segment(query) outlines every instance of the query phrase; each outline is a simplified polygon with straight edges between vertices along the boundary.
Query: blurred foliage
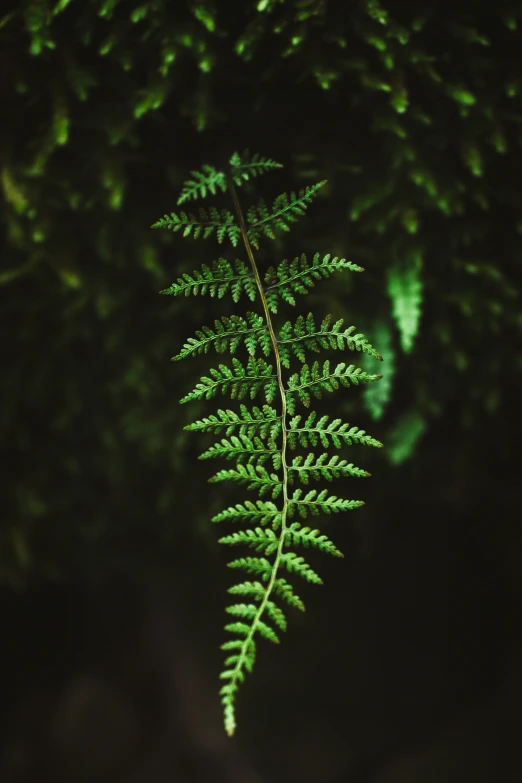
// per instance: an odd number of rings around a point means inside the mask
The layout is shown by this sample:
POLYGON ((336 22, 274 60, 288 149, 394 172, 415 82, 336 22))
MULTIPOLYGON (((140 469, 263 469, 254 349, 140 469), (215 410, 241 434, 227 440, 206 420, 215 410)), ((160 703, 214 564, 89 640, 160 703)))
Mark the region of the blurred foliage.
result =
MULTIPOLYGON (((0 432, 5 484, 2 494, 0 577, 16 584, 35 571, 49 575, 90 562, 89 553, 114 559, 147 549, 182 549, 182 537, 204 533, 215 500, 202 496, 200 509, 185 504, 183 486, 199 467, 183 427, 186 413, 176 402, 192 383, 181 370, 174 378, 168 361, 186 336, 175 328, 182 303, 167 303, 156 293, 192 265, 199 252, 148 230, 153 218, 167 211, 186 171, 248 146, 262 149, 287 165, 287 178, 302 185, 327 177, 315 214, 293 242, 306 253, 329 250, 366 267, 365 281, 327 288, 320 305, 364 330, 384 351, 386 379, 364 394, 369 418, 377 418, 390 463, 401 463, 422 449, 422 437, 435 425, 451 421, 456 439, 481 430, 477 443, 496 427, 522 371, 520 284, 521 237, 522 4, 500 0, 494 7, 406 1, 342 3, 325 0, 206 0, 202 2, 155 0, 7 0, 0 15, 0 245, 0 266, 3 372, 0 432)), ((203 319, 200 303, 188 312, 196 327, 203 319)), ((291 255, 294 244, 276 248, 291 255)))

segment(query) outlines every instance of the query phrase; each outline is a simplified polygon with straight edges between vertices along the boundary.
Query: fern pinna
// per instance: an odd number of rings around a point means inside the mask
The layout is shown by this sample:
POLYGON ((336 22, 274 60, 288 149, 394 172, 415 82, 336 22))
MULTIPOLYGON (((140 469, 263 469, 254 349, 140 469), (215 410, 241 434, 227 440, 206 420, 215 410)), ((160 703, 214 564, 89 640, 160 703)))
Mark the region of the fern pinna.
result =
POLYGON ((235 410, 224 408, 189 425, 186 429, 222 436, 201 455, 201 459, 222 458, 235 461, 235 467, 218 470, 210 482, 234 481, 257 493, 259 500, 245 500, 218 513, 212 521, 242 523, 246 526, 219 539, 221 543, 233 547, 246 546, 257 555, 240 557, 227 564, 230 568, 245 572, 249 577, 228 589, 236 602, 226 608, 234 621, 224 627, 233 636, 221 646, 227 655, 221 677, 225 682, 221 690, 225 728, 230 736, 236 728, 235 703, 238 688, 254 665, 258 636, 277 643, 277 631, 284 631, 288 625, 281 604, 304 610, 304 606, 287 577, 295 575, 318 585, 322 580, 295 549, 311 547, 335 556, 343 556, 327 536, 299 521, 321 513, 330 514, 355 509, 363 502, 341 498, 324 489, 308 489, 309 482, 370 475, 336 454, 308 452, 309 448, 335 449, 354 444, 381 447, 381 443, 358 428, 312 411, 303 415, 299 408, 310 408, 311 401, 339 388, 375 381, 380 378, 348 363, 308 362, 307 353, 334 350, 362 351, 380 360, 380 356, 361 333, 328 315, 318 324, 311 313, 276 327, 274 317, 281 303, 295 305, 298 296, 305 295, 318 280, 345 270, 360 272, 364 269, 342 258, 316 253, 310 261, 304 254, 260 271, 254 253, 263 238, 274 239, 277 231, 286 231, 302 215, 325 182, 320 182, 297 193, 282 193, 269 206, 262 200, 242 212, 236 189, 253 177, 281 166, 272 160, 245 152, 231 156, 227 172, 206 164, 185 183, 177 204, 221 191, 230 195, 233 208, 198 208, 198 215, 183 211, 164 216, 152 226, 182 232, 183 237, 205 238, 215 235, 219 243, 242 244, 246 258, 230 260, 220 258, 180 277, 161 293, 173 295, 208 295, 217 299, 229 295, 236 304, 243 296, 259 309, 216 319, 213 326, 204 326, 183 345, 175 360, 208 352, 212 347, 218 354, 232 353, 231 361, 212 368, 181 401, 208 400, 220 393, 238 401, 235 410), (245 358, 234 355, 242 350, 245 358))

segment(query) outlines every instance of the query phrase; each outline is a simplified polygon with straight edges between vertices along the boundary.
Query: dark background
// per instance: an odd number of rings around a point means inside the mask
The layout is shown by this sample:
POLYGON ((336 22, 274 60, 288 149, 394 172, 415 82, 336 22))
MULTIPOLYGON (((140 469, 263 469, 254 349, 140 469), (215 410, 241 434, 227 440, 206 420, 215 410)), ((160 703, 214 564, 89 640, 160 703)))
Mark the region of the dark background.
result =
POLYGON ((520 514, 521 238, 522 5, 507 0, 482 13, 471 3, 279 1, 256 2, 13 2, 3 5, 0 17, 0 338, 2 351, 0 553, 2 640, 1 781, 300 781, 304 783, 519 780, 522 682, 520 632, 522 595, 520 514), (262 648, 254 675, 240 694, 238 737, 228 741, 222 731, 217 687, 228 575, 211 516, 241 496, 205 483, 212 466, 196 461, 204 441, 182 427, 222 404, 177 404, 210 361, 168 362, 193 331, 227 308, 205 299, 177 301, 157 294, 180 274, 225 253, 211 240, 199 243, 148 227, 172 208, 189 171, 207 161, 217 165, 245 146, 284 163, 285 169, 256 181, 251 195, 267 197, 327 178, 329 184, 290 234, 261 247, 261 264, 307 252, 342 254, 367 270, 317 286, 306 305, 318 318, 329 312, 357 325, 384 355, 383 380, 370 389, 353 389, 336 397, 339 414, 386 443, 384 450, 351 449, 350 458, 373 473, 358 491, 367 504, 353 515, 323 523, 345 555, 344 561, 316 561, 325 586, 301 588, 308 613, 292 618, 282 649, 262 648))

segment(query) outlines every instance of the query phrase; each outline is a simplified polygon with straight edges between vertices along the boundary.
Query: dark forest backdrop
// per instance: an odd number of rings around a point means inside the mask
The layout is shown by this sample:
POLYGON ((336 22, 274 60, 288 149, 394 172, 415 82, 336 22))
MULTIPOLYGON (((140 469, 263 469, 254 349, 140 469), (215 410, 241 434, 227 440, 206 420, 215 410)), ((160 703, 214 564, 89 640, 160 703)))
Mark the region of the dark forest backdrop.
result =
MULTIPOLYGON (((214 688, 227 576, 210 518, 224 503, 204 480, 210 471, 196 460, 200 443, 182 427, 209 409, 177 405, 198 374, 198 362, 169 363, 183 340, 209 319, 205 301, 175 301, 157 294, 181 273, 215 256, 215 247, 149 229, 153 221, 173 208, 189 170, 247 147, 284 163, 286 169, 262 180, 264 196, 328 179, 307 218, 274 247, 281 257, 318 251, 342 255, 366 268, 365 274, 319 287, 310 307, 356 324, 383 353, 383 381, 338 398, 339 412, 385 443, 386 448, 363 457, 374 478, 363 486, 366 507, 336 525, 336 540, 349 557, 323 566, 327 586, 308 590, 306 617, 294 619, 282 649, 265 651, 242 699, 243 742, 254 765, 273 780, 338 781, 503 780, 517 774, 521 687, 501 684, 517 674, 522 598, 520 509, 522 330, 522 3, 502 0, 491 6, 467 2, 292 0, 149 0, 140 4, 129 0, 6 0, 0 14, 0 234, 1 448, 0 561, 6 636, 15 662, 24 645, 34 652, 28 667, 37 671, 41 638, 47 637, 61 650, 64 627, 48 585, 102 584, 109 574, 148 584, 151 572, 169 574, 161 595, 176 593, 184 628, 214 688), (431 758, 424 770, 382 772, 402 755, 455 726, 455 740, 440 768, 431 758), (12 631, 24 618, 27 635, 14 644, 12 631), (494 707, 506 691, 513 703, 494 707)), ((7 680, 24 682, 21 672, 3 669, 7 680)))

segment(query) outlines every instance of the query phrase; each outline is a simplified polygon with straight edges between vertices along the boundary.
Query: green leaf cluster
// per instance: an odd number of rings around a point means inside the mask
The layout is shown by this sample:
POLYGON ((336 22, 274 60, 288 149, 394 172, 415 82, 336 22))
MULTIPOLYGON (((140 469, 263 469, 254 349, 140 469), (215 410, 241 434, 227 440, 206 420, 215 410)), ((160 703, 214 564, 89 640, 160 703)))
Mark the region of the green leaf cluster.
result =
MULTIPOLYGON (((270 210, 262 199, 249 208, 246 217, 246 236, 253 247, 257 249, 262 236, 275 240, 277 231, 289 231, 292 223, 305 214, 306 208, 326 181, 322 181, 311 187, 306 187, 297 193, 293 192, 281 194, 275 198, 270 210)), ((198 207, 198 217, 185 211, 168 213, 153 224, 152 228, 167 228, 175 232, 181 231, 184 238, 191 235, 196 239, 201 237, 206 239, 215 233, 220 245, 227 237, 234 247, 239 243, 241 228, 233 213, 227 209, 207 208, 198 207)), ((201 170, 192 172, 193 179, 186 184, 178 201, 178 205, 198 194, 216 193, 217 187, 227 190, 225 174, 206 164, 201 170)), ((258 176, 265 171, 280 166, 273 161, 262 159, 253 163, 245 163, 245 171, 240 167, 233 167, 229 180, 237 185, 248 179, 254 170, 258 176)), ((323 266, 326 271, 337 267, 333 260, 331 268, 326 261, 323 266)), ((236 162, 241 159, 236 152, 236 162)), ((306 270, 306 257, 303 263, 306 270)))

